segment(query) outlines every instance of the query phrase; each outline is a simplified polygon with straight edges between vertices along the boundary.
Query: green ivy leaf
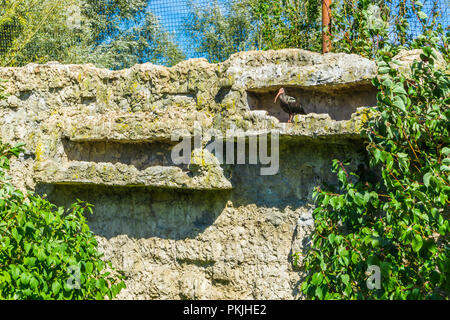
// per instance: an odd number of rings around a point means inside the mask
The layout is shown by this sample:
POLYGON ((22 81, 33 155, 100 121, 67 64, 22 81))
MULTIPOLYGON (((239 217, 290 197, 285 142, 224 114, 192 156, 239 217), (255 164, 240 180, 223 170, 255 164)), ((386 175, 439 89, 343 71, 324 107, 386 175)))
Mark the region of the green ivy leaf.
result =
POLYGON ((421 248, 423 244, 422 237, 420 235, 416 234, 415 234, 411 243, 412 247, 415 252, 418 252, 421 248))
POLYGON ((343 283, 347 286, 349 284, 350 278, 348 274, 345 274, 341 276, 341 279, 343 283))
POLYGON ((328 237, 330 243, 331 243, 332 245, 335 240, 335 234, 330 234, 328 237))
POLYGON ((323 299, 323 291, 321 287, 317 287, 315 291, 315 294, 319 299, 323 299))
POLYGON ((30 278, 30 274, 26 272, 25 273, 21 273, 20 278, 20 280, 21 284, 25 286, 29 284, 30 278))
POLYGON ((319 272, 315 273, 312 277, 312 281, 311 283, 317 286, 318 286, 322 283, 323 279, 323 276, 321 272, 319 272))
POLYGON ((91 274, 93 270, 93 266, 92 262, 88 261, 87 263, 86 261, 86 272, 89 274, 91 274))
POLYGON ((400 97, 396 96, 396 98, 395 96, 392 104, 396 107, 402 111, 406 113, 406 109, 405 105, 403 101, 400 97))
POLYGON ((424 20, 426 20, 428 18, 427 13, 426 15, 423 11, 419 11, 417 15, 418 15, 419 19, 424 20))
POLYGON ((429 187, 430 185, 430 179, 432 175, 432 173, 431 172, 427 172, 423 177, 423 182, 426 187, 429 187))
POLYGON ((25 253, 28 254, 30 252, 32 245, 31 243, 25 243, 24 246, 25 253))
POLYGON ((11 278, 10 274, 7 271, 3 271, 1 274, 0 281, 0 288, 2 283, 7 283, 7 284, 11 283, 11 278))
POLYGON ((404 95, 406 96, 407 95, 406 91, 405 91, 402 83, 399 83, 395 85, 393 89, 393 92, 397 94, 404 95))
POLYGON ((31 257, 25 257, 24 260, 24 264, 30 266, 28 267, 33 267, 35 265, 36 259, 37 258, 31 257))
POLYGON ((29 280, 30 286, 30 288, 34 290, 38 287, 39 283, 37 279, 34 277, 30 277, 30 282, 29 280))
POLYGON ((383 81, 382 84, 384 86, 387 88, 391 88, 393 86, 393 82, 389 79, 387 79, 383 81))
POLYGON ((379 67, 378 70, 378 74, 385 74, 389 73, 390 69, 389 67, 379 67))
POLYGON ((14 280, 15 280, 19 277, 20 273, 20 269, 17 266, 13 265, 9 268, 11 268, 11 275, 14 280))
POLYGON ((52 283, 52 288, 51 288, 54 295, 57 295, 59 292, 61 288, 61 284, 57 281, 56 281, 52 283))
POLYGON ((357 253, 356 252, 352 252, 351 259, 352 263, 357 264, 359 260, 359 257, 357 253))

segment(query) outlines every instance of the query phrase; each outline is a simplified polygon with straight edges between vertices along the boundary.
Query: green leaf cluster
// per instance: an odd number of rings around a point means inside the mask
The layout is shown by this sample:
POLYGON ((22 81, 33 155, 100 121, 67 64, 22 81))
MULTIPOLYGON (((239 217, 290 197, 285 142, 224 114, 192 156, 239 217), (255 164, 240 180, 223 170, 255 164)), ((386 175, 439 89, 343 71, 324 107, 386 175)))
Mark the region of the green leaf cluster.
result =
POLYGON ((324 190, 317 188, 314 195, 317 206, 314 212, 316 228, 312 236, 312 248, 305 256, 304 265, 309 274, 301 287, 305 295, 313 299, 448 299, 450 265, 448 240, 450 228, 449 222, 450 164, 449 132, 450 114, 450 80, 447 71, 435 68, 436 47, 424 46, 419 61, 415 61, 407 72, 401 73, 397 67, 398 62, 392 60, 394 48, 385 47, 377 56, 378 76, 372 81, 378 90, 376 111, 378 115, 366 124, 363 134, 368 140, 367 146, 370 168, 361 165, 357 173, 350 172, 346 163, 334 159, 333 167, 340 183, 337 190, 324 190), (381 289, 369 289, 367 281, 371 275, 366 273, 370 266, 379 266, 381 273, 381 289))
POLYGON ((299 48, 312 51, 322 52, 322 32, 329 33, 332 43, 332 52, 356 53, 365 57, 374 58, 378 50, 382 50, 387 43, 397 49, 392 54, 403 48, 419 48, 432 45, 437 47, 448 57, 448 27, 446 34, 438 19, 445 11, 444 4, 434 1, 434 8, 427 17, 422 10, 423 4, 414 0, 342 0, 332 1, 331 30, 322 30, 321 17, 321 1, 317 0, 230 0, 227 6, 219 5, 216 0, 211 6, 200 8, 191 4, 192 16, 186 24, 187 34, 198 43, 197 52, 206 53, 210 61, 217 62, 226 60, 233 53, 246 50, 262 50, 292 48, 299 48))
POLYGON ((10 158, 23 152, 23 143, 12 147, 6 144, 0 144, 0 299, 112 299, 125 287, 122 275, 112 268, 111 262, 102 260, 102 255, 98 250, 98 243, 86 223, 86 213, 92 213, 91 205, 78 200, 66 210, 62 207, 57 207, 44 198, 30 193, 25 195, 11 184, 8 179, 7 172, 10 168, 10 158))
POLYGON ((226 8, 216 0, 210 6, 202 7, 192 1, 189 2, 190 14, 190 19, 187 20, 184 25, 186 33, 196 44, 196 51, 201 54, 206 54, 209 61, 213 63, 221 62, 227 59, 232 54, 241 51, 254 50, 260 47, 260 38, 256 31, 254 24, 254 18, 249 7, 255 0, 231 0, 229 3, 230 8, 226 8))
POLYGON ((174 65, 185 58, 181 50, 166 31, 161 28, 156 17, 147 10, 147 0, 98 0, 94 1, 80 0, 43 1, 27 0, 0 0, 0 31, 4 39, 0 53, 0 66, 20 66, 30 63, 44 63, 50 61, 58 61, 62 63, 92 63, 99 67, 115 69, 128 68, 137 63, 151 62, 169 65, 174 65))
POLYGON ((300 48, 317 51, 321 48, 320 36, 321 32, 320 25, 320 9, 318 0, 231 0, 226 7, 222 5, 216 0, 209 7, 200 7, 191 2, 191 17, 185 24, 185 29, 188 35, 198 44, 196 50, 200 53, 206 53, 209 61, 214 62, 220 62, 226 60, 232 54, 240 51, 291 48, 300 48))

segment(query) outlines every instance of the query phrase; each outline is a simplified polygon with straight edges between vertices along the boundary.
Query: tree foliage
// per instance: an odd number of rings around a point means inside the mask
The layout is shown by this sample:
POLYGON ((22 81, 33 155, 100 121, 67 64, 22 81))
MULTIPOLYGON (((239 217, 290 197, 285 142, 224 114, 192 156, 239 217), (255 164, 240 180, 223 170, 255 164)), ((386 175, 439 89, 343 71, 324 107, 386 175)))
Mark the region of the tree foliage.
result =
POLYGON ((302 48, 310 50, 318 50, 321 44, 318 36, 320 32, 318 0, 282 0, 232 0, 229 7, 222 6, 216 1, 211 6, 202 8, 191 2, 192 18, 185 24, 188 35, 198 43, 197 52, 206 53, 209 60, 213 62, 225 61, 231 54, 241 51, 249 50, 291 48, 302 48))
POLYGON ((428 15, 422 11, 424 6, 422 2, 413 0, 342 0, 332 2, 332 31, 333 51, 340 52, 355 53, 370 58, 375 58, 377 51, 383 47, 386 42, 396 49, 417 47, 418 41, 440 43, 439 50, 448 56, 448 47, 442 46, 449 34, 441 25, 438 19, 441 15, 439 8, 445 5, 436 0, 429 0, 434 4, 428 15))
MULTIPOLYGON (((321 1, 317 0, 233 0, 229 10, 217 4, 204 8, 193 7, 192 19, 187 23, 187 31, 198 44, 197 51, 206 53, 210 61, 224 61, 231 54, 239 51, 255 49, 261 50, 291 48, 298 48, 320 52, 322 47, 321 1)), ((331 38, 333 45, 333 52, 355 53, 367 57, 374 58, 378 49, 382 47, 382 43, 387 42, 393 45, 409 47, 419 39, 426 41, 434 36, 432 32, 443 28, 437 21, 441 13, 439 9, 443 4, 433 0, 433 7, 427 16, 422 10, 423 5, 420 1, 410 0, 337 0, 332 2, 332 15, 331 38)), ((441 51, 448 51, 448 47, 442 47, 441 51)), ((444 31, 437 34, 443 35, 444 31)))
POLYGON ((197 45, 196 50, 200 53, 206 53, 209 61, 214 63, 224 61, 232 54, 237 52, 256 49, 260 47, 260 39, 253 25, 253 20, 252 13, 249 7, 255 0, 232 0, 229 9, 219 5, 217 0, 207 7, 201 7, 190 1, 191 17, 185 24, 187 34, 192 38, 197 45))
POLYGON ((1 64, 11 66, 22 65, 32 62, 41 63, 49 61, 59 61, 65 63, 92 63, 100 67, 116 69, 129 67, 137 63, 151 62, 172 65, 184 59, 183 53, 172 41, 168 33, 161 29, 155 16, 146 10, 147 0, 98 0, 94 1, 80 0, 44 1, 26 0, 0 0, 3 4, 0 10, 0 30, 11 30, 9 40, 10 46, 6 52, 0 52, 1 64))
POLYGON ((9 161, 12 156, 17 156, 23 151, 21 143, 14 147, 0 143, 0 299, 102 299, 115 297, 125 285, 120 275, 111 275, 113 270, 109 261, 102 261, 102 254, 97 250, 98 243, 86 223, 85 212, 91 212, 91 206, 81 201, 76 202, 67 211, 62 207, 58 208, 42 197, 29 193, 25 195, 8 181, 7 172, 9 168, 9 161), (111 270, 106 273, 106 266, 111 270))
MULTIPOLYGON (((448 299, 450 270, 448 237, 449 233, 450 150, 449 145, 450 92, 448 71, 435 68, 437 47, 443 47, 429 38, 419 61, 415 61, 408 72, 400 73, 392 56, 398 50, 385 43, 377 55, 378 77, 372 81, 378 90, 376 111, 380 114, 367 123, 363 134, 368 140, 368 152, 372 172, 380 172, 378 179, 364 170, 354 173, 348 171, 347 163, 334 159, 333 166, 339 181, 339 188, 335 190, 323 190, 319 187, 315 193, 317 207, 314 211, 316 228, 312 236, 311 248, 304 259, 304 264, 308 274, 301 288, 309 298, 318 299, 448 299), (367 273, 371 266, 377 266, 381 273, 381 287, 375 288, 367 284, 373 274, 367 273)), ((423 45, 419 40, 414 46, 423 45)))
POLYGON ((321 47, 321 1, 317 0, 257 0, 252 3, 251 8, 262 39, 260 49, 300 48, 313 51, 318 51, 321 47))

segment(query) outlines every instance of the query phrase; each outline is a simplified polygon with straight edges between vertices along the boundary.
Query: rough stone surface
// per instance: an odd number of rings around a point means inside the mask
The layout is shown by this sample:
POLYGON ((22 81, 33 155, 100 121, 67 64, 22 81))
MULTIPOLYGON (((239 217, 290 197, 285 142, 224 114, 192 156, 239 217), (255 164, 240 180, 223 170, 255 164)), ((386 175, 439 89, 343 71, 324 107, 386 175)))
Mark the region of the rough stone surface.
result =
POLYGON ((375 105, 375 92, 369 82, 376 74, 375 63, 355 55, 337 54, 322 55, 301 50, 289 50, 238 53, 221 64, 209 64, 205 59, 191 59, 170 68, 146 64, 119 71, 99 69, 91 65, 31 64, 21 68, 0 68, 0 78, 7 79, 6 88, 10 96, 0 102, 0 138, 7 143, 26 142, 26 152, 12 163, 12 178, 17 187, 32 189, 59 205, 67 205, 79 198, 94 203, 94 214, 89 217, 89 225, 98 238, 101 249, 114 266, 125 271, 127 288, 120 293, 120 299, 291 299, 300 298, 299 289, 303 273, 301 267, 293 267, 291 253, 306 250, 309 244, 308 235, 314 227, 312 197, 314 186, 337 183, 331 169, 332 158, 351 159, 354 166, 364 162, 364 145, 359 133, 361 126, 371 115, 365 107, 375 105), (254 137, 273 136, 279 131, 279 167, 276 175, 261 175, 261 169, 269 166, 263 161, 251 165, 247 154, 244 164, 224 164, 206 147, 216 138, 222 135, 226 141, 244 140, 247 151, 254 137), (286 124, 287 117, 273 101, 276 91, 282 86, 302 101, 309 114, 295 116, 293 123, 286 124), (180 165, 170 156, 178 141, 173 137, 187 137, 194 145, 189 164, 180 165), (193 135, 201 130, 202 134, 198 142, 193 135))
MULTIPOLYGON (((399 64, 392 63, 391 65, 396 68, 405 73, 408 73, 410 68, 414 61, 421 61, 420 56, 423 52, 422 49, 414 49, 412 50, 404 50, 400 51, 397 55, 393 57, 393 60, 398 62, 399 64)), ((435 64, 436 68, 443 69, 449 68, 444 58, 441 53, 433 49, 433 52, 435 56, 435 64)))
MULTIPOLYGON (((201 190, 205 189, 209 190, 222 189, 231 189, 231 183, 224 177, 222 169, 217 161, 211 164, 206 165, 201 163, 190 166, 191 177, 179 167, 171 166, 167 167, 161 166, 152 166, 140 171, 134 165, 103 163, 96 163, 81 161, 75 161, 69 162, 63 165, 52 161, 37 162, 34 168, 34 178, 37 183, 58 184, 77 184, 107 186, 135 186, 201 190)), ((200 150, 206 153, 208 150, 200 150)), ((209 153, 210 157, 214 156, 209 153)))

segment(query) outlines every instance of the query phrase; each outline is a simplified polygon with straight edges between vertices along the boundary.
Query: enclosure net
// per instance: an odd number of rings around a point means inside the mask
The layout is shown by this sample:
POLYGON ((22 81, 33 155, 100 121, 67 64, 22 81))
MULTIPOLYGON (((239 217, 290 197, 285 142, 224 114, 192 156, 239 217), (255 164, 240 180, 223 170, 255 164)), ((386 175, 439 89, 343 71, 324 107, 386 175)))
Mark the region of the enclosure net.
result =
MULTIPOLYGON (((114 2, 121 3, 134 2, 140 2, 144 4, 144 11, 152 13, 158 25, 157 33, 166 35, 166 42, 159 39, 154 41, 159 43, 161 52, 156 55, 155 61, 168 65, 171 60, 160 58, 164 53, 164 46, 161 50, 161 42, 163 46, 169 41, 174 44, 183 59, 203 57, 208 58, 206 53, 202 50, 197 40, 192 38, 187 28, 193 17, 193 7, 203 10, 217 4, 226 16, 233 1, 252 1, 250 0, 135 0, 131 1, 117 0, 64 0, 67 1, 74 1, 78 3, 87 2, 96 7, 98 12, 102 11, 102 4, 114 2)), ((34 1, 28 0, 0 0, 0 59, 6 61, 6 56, 11 55, 11 48, 20 47, 21 43, 15 43, 19 34, 24 34, 22 16, 2 17, 8 2, 15 1, 34 1)), ((36 62, 43 62, 52 59, 52 55, 43 55, 41 51, 60 47, 61 43, 56 41, 62 32, 60 25, 52 28, 45 25, 35 27, 39 32, 30 32, 30 36, 36 37, 31 42, 27 36, 27 48, 30 52, 29 56, 36 57, 36 62), (55 41, 43 41, 42 38, 55 39, 55 41)), ((449 0, 423 0, 423 11, 430 16, 434 16, 448 32, 449 24, 449 0)), ((94 27, 106 28, 104 33, 100 32, 97 45, 104 51, 109 41, 113 38, 113 34, 109 34, 111 25, 105 27, 104 22, 98 22, 94 21, 89 23, 96 23, 94 27)), ((411 37, 415 37, 421 33, 423 27, 418 19, 409 18, 410 28, 409 32, 411 37)), ((116 32, 121 28, 134 28, 128 19, 119 19, 116 24, 116 32)), ((406 0, 389 0, 394 18, 399 3, 406 0)), ((7 62, 2 65, 19 65, 22 63, 13 57, 9 57, 7 62)), ((152 53, 151 45, 147 51, 144 50, 139 54, 143 55, 152 53)), ((140 38, 143 34, 139 33, 134 35, 137 44, 140 38)), ((76 46, 76 42, 67 45, 68 50, 76 46)), ((126 49, 118 49, 118 58, 126 49)), ((357 0, 333 0, 337 1, 358 2, 357 0)), ((76 39, 81 39, 85 36, 79 33, 76 39)), ((315 1, 320 6, 321 0, 304 0, 308 1, 315 1)), ((139 25, 139 20, 133 20, 135 24, 139 25)), ((129 40, 131 34, 123 37, 129 40)), ((135 62, 146 62, 141 59, 135 62)), ((285 0, 289 2, 294 0, 285 0)))

